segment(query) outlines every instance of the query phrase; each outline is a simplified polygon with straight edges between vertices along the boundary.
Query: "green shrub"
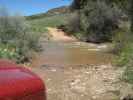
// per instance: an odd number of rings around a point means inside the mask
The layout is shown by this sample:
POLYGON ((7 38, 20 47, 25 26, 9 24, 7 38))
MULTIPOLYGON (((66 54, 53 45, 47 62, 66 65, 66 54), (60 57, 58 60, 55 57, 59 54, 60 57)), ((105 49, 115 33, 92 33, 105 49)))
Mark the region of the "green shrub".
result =
POLYGON ((79 12, 75 12, 71 14, 70 15, 67 21, 66 25, 64 25, 63 30, 69 34, 67 35, 71 34, 69 35, 76 35, 74 34, 80 32, 80 17, 79 12))
MULTIPOLYGON (((122 77, 124 81, 129 82, 130 83, 133 84, 133 43, 130 44, 130 47, 125 48, 127 49, 127 51, 124 51, 122 53, 125 53, 125 55, 123 56, 123 60, 122 60, 119 64, 121 64, 121 66, 124 66, 125 67, 125 70, 123 74, 123 77, 122 77), (124 61, 122 62, 122 61, 124 61), (124 62, 124 63, 123 63, 124 62)), ((122 56, 120 55, 120 59, 122 56)))
POLYGON ((89 1, 91 2, 88 1, 87 3, 81 11, 80 16, 81 24, 81 28, 86 34, 86 38, 87 36, 88 41, 97 42, 111 41, 113 35, 113 31, 117 29, 118 29, 119 19, 121 14, 119 9, 117 7, 113 7, 108 5, 104 2, 100 1, 101 2, 97 1, 93 2, 89 1))
MULTIPOLYGON (((130 61, 133 55, 132 56, 133 50, 133 46, 132 48, 130 44, 127 44, 127 46, 123 47, 117 58, 117 65, 122 66, 128 66, 126 65, 130 62, 131 63, 130 61)), ((133 64, 133 63, 132 62, 132 64, 133 64)))
POLYGON ((18 61, 16 62, 21 62, 28 61, 31 55, 29 55, 29 52, 33 51, 38 50, 39 46, 38 45, 40 34, 38 34, 31 32, 29 24, 26 22, 24 17, 18 15, 10 16, 10 15, 6 9, 5 8, 1 8, 3 9, 0 9, 0 16, 1 14, 0 19, 0 44, 5 46, 3 47, 5 48, 0 47, 1 51, 0 52, 0 57, 2 58, 13 59, 18 61), (11 52, 10 49, 11 48, 15 49, 14 52, 11 52))
POLYGON ((130 33, 129 28, 124 26, 125 27, 122 27, 118 30, 113 33, 115 33, 112 39, 113 41, 114 46, 113 53, 117 55, 116 59, 115 59, 118 65, 122 66, 126 65, 129 61, 130 57, 131 59, 131 55, 133 52, 133 46, 132 48, 133 43, 132 36, 133 36, 131 32, 130 33))
POLYGON ((16 62, 17 58, 19 58, 19 55, 17 53, 15 48, 8 46, 10 45, 5 45, 1 44, 0 47, 0 58, 8 59, 15 60, 16 62))
POLYGON ((129 66, 131 67, 126 67, 124 74, 123 72, 123 77, 122 77, 124 81, 128 82, 129 83, 133 84, 133 67, 129 66))
POLYGON ((117 57, 115 59, 115 63, 116 65, 121 67, 125 67, 125 68, 122 79, 125 81, 133 84, 133 39, 132 41, 133 34, 131 32, 127 32, 123 31, 124 32, 117 32, 117 37, 116 35, 114 44, 115 54, 117 54, 117 57))

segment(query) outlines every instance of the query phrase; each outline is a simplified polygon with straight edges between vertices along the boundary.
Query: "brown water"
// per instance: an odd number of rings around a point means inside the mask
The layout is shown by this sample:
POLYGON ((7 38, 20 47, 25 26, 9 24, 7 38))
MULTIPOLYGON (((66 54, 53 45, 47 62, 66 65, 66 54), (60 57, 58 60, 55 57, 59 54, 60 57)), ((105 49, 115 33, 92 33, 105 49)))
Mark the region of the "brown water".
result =
POLYGON ((57 42, 53 41, 55 42, 42 42, 43 51, 41 52, 39 56, 35 57, 35 59, 33 61, 32 66, 36 66, 49 65, 58 66, 81 65, 88 64, 99 65, 106 64, 110 63, 112 58, 112 54, 105 52, 108 48, 107 44, 103 44, 97 45, 99 44, 94 44, 79 42, 57 42))

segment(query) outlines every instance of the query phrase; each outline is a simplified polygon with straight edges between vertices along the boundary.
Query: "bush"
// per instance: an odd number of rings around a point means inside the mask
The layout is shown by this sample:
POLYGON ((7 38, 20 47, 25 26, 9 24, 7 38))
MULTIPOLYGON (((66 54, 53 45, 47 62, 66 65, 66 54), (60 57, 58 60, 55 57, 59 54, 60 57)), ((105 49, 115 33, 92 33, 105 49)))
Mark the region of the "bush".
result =
MULTIPOLYGON (((133 48, 131 44, 127 44, 126 46, 122 47, 117 56, 116 61, 117 66, 127 66, 127 64, 129 64, 129 61, 131 65, 130 59, 131 61, 133 54, 132 56, 133 50, 133 48)), ((133 65, 133 62, 132 63, 133 65)))
POLYGON ((19 59, 19 55, 17 53, 15 48, 11 47, 8 45, 6 45, 0 44, 0 58, 8 59, 15 60, 16 61, 18 57, 19 59))
POLYGON ((69 18, 67 19, 67 23, 65 25, 61 25, 58 27, 62 29, 67 33, 69 34, 67 35, 74 35, 74 33, 76 33, 80 31, 80 16, 78 12, 73 12, 75 13, 71 13, 69 18))
POLYGON ((117 7, 113 7, 108 5, 105 3, 101 1, 99 1, 94 2, 88 2, 81 11, 81 18, 80 16, 81 20, 81 29, 85 32, 87 37, 87 41, 98 42, 111 41, 113 35, 113 31, 117 29, 118 29, 119 19, 121 14, 119 9, 117 7))
POLYGON ((115 31, 114 33, 116 34, 112 36, 114 37, 112 38, 114 46, 113 53, 118 56, 116 58, 115 60, 117 65, 121 66, 125 66, 129 61, 131 57, 132 52, 133 54, 133 50, 132 43, 133 43, 132 36, 133 36, 129 29, 130 29, 130 27, 129 22, 125 21, 123 21, 120 26, 119 30, 115 31))
POLYGON ((122 50, 119 56, 118 55, 117 64, 118 65, 122 67, 126 67, 125 68, 122 79, 125 81, 130 83, 133 84, 133 42, 131 42, 131 43, 126 45, 122 50))
POLYGON ((0 16, 1 14, 0 19, 0 44, 1 44, 5 46, 4 48, 0 47, 1 50, 7 50, 4 52, 0 51, 0 57, 2 58, 6 58, 10 59, 11 58, 12 60, 13 56, 16 61, 17 59, 17 62, 24 62, 26 60, 28 61, 30 56, 29 55, 29 51, 33 51, 38 50, 39 35, 31 32, 30 29, 30 27, 27 22, 26 22, 24 17, 18 15, 10 16, 10 15, 6 9, 5 8, 1 8, 3 9, 0 9, 0 16), (12 51, 11 53, 10 49, 14 49, 14 54, 16 54, 10 57, 10 53, 12 54, 12 51), (14 56, 16 55, 17 55, 18 56, 14 56))
POLYGON ((117 54, 116 56, 115 63, 116 65, 121 67, 125 67, 125 68, 122 79, 125 81, 133 84, 133 38, 132 40, 133 34, 131 32, 125 31, 119 31, 115 37, 114 42, 115 45, 114 46, 115 54, 117 54))
MULTIPOLYGON (((127 66, 123 75, 123 80, 129 83, 133 84, 133 67, 132 66, 128 66, 128 68, 127 66)), ((132 62, 132 64, 133 64, 133 63, 132 62)))

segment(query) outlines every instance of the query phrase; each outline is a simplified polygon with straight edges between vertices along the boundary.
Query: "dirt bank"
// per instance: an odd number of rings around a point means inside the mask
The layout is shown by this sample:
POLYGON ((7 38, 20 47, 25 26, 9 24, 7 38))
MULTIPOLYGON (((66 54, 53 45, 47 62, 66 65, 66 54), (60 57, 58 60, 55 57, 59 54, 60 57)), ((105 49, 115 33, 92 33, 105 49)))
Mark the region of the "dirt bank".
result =
POLYGON ((77 39, 75 37, 71 36, 67 36, 66 33, 59 29, 55 28, 48 27, 47 30, 48 28, 49 33, 52 37, 52 40, 57 41, 77 41, 77 39))

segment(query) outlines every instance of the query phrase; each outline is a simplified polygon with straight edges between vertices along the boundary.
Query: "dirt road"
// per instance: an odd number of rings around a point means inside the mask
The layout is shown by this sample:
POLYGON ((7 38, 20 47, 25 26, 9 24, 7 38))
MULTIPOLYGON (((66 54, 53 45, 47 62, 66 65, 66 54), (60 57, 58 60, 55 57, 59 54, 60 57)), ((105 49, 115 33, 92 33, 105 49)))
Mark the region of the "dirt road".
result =
POLYGON ((49 28, 47 28, 52 37, 52 40, 57 41, 70 41, 68 42, 72 41, 76 41, 76 38, 71 36, 66 36, 68 35, 64 33, 66 32, 64 32, 60 29, 48 27, 49 28))
MULTIPOLYGON (((45 45, 44 44, 46 43, 42 43, 42 46, 44 46, 44 51, 39 54, 42 56, 38 56, 34 62, 32 62, 37 64, 36 66, 38 67, 30 67, 30 69, 36 73, 45 81, 47 88, 48 100, 120 100, 131 91, 131 86, 128 84, 123 82, 122 83, 120 79, 122 75, 123 69, 114 67, 108 62, 104 62, 105 61, 100 59, 107 59, 104 54, 98 55, 100 51, 104 51, 104 50, 106 46, 104 45, 99 47, 99 45, 93 44, 82 46, 80 42, 77 42, 70 46, 69 44, 69 47, 67 42, 77 41, 76 40, 76 39, 72 37, 66 36, 65 33, 54 28, 48 28, 49 32, 52 36, 53 41, 64 42, 63 45, 59 46, 53 44, 47 47, 51 48, 47 50, 45 45), (92 60, 96 60, 95 57, 99 59, 96 59, 102 61, 105 63, 97 63, 89 62, 90 59, 88 57, 88 61, 84 62, 82 55, 85 56, 89 56, 91 55, 92 60), (96 51, 97 51, 94 58, 91 53, 96 53, 94 52, 85 52, 89 50, 96 51), (46 55, 51 56, 56 60, 52 61, 50 61, 54 59, 50 58, 48 62, 46 55), (68 52, 66 48, 74 48, 74 52, 72 53, 69 54, 70 51, 71 53, 71 49, 68 49, 68 52), (73 64, 72 62, 72 64, 68 62, 69 60, 67 59, 71 59, 76 63, 73 64), (70 58, 69 58, 68 54, 70 55, 71 54, 72 59, 70 58), (65 60, 68 63, 61 63, 65 60), (61 58, 62 56, 65 57, 63 60, 61 58), (79 53, 81 55, 77 56, 76 55, 79 53), (48 52, 52 50, 54 51, 50 52, 48 52), (75 54, 73 53, 79 51, 75 54), (73 58, 75 55, 76 57, 73 58), (81 62, 81 64, 78 63, 81 62), (68 46, 63 46, 66 45, 68 46), (38 63, 37 61, 38 58, 38 63)), ((87 57, 84 58, 87 59, 87 57)))

